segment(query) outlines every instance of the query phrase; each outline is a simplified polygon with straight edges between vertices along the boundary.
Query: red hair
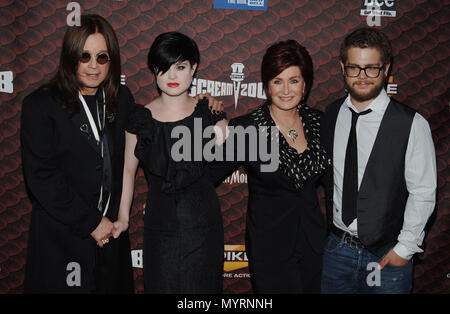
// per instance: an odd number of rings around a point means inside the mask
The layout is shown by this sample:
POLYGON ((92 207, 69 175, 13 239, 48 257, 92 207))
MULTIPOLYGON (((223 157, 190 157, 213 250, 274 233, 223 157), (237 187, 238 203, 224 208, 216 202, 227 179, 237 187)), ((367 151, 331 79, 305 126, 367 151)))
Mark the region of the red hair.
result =
POLYGON ((308 94, 312 84, 313 78, 313 65, 312 60, 307 50, 295 40, 287 40, 285 41, 277 42, 269 47, 263 57, 261 68, 261 77, 264 89, 268 97, 268 85, 270 81, 286 69, 292 66, 297 66, 301 69, 301 74, 305 82, 305 93, 304 98, 308 94))

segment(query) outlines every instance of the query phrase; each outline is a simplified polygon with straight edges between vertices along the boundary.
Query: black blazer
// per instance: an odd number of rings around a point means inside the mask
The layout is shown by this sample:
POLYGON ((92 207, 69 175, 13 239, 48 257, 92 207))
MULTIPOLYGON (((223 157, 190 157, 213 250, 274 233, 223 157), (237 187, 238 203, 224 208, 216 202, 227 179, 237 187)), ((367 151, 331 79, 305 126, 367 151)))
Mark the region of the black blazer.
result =
MULTIPOLYGON (((78 113, 71 117, 57 102, 55 91, 48 89, 39 89, 25 98, 22 106, 21 127, 22 159, 25 180, 32 205, 32 210, 27 253, 25 280, 25 292, 61 292, 65 293, 80 292, 85 293, 100 289, 98 279, 100 274, 111 278, 106 290, 112 292, 132 292, 131 265, 128 234, 116 240, 110 239, 110 243, 100 250, 90 234, 100 223, 102 215, 97 209, 102 177, 103 161, 94 141, 85 113, 78 113), (81 280, 78 285, 75 276, 73 265, 79 265, 81 280), (105 259, 102 268, 98 269, 99 259, 105 259), (108 275, 104 272, 115 272, 108 275)), ((124 130, 128 112, 134 104, 134 100, 127 87, 121 85, 117 112, 114 117, 107 121, 109 143, 113 150, 111 158, 113 177, 112 194, 109 209, 106 216, 113 222, 117 219, 122 183, 125 137, 124 130)))
MULTIPOLYGON (((249 196, 247 209, 246 240, 247 244, 246 248, 249 258, 253 260, 275 260, 286 261, 292 255, 299 243, 299 238, 306 237, 312 249, 318 254, 322 254, 326 233, 326 228, 324 218, 320 208, 316 187, 322 173, 310 177, 300 191, 295 189, 293 181, 283 173, 280 168, 274 172, 260 172, 261 162, 259 158, 255 161, 249 161, 250 143, 246 137, 245 146, 245 161, 214 161, 208 164, 211 180, 216 184, 223 182, 224 178, 242 165, 248 177, 248 184, 249 196)), ((250 113, 230 120, 229 125, 234 127, 241 126, 245 129, 255 123, 250 113)), ((234 160, 237 160, 236 151, 234 151, 234 160)), ((226 144, 224 144, 224 152, 226 149, 226 144)))

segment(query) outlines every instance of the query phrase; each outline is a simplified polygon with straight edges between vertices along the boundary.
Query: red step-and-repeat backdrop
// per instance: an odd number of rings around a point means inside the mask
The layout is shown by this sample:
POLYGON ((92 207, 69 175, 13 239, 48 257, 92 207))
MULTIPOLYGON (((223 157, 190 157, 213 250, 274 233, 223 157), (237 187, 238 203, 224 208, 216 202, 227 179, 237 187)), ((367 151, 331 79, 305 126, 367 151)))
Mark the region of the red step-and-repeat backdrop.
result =
MULTIPOLYGON (((230 118, 247 113, 259 105, 265 97, 260 80, 260 65, 262 56, 269 45, 280 40, 295 39, 307 48, 313 58, 315 74, 314 84, 308 102, 311 107, 324 110, 327 104, 345 95, 338 59, 340 43, 346 35, 357 28, 367 26, 382 29, 391 41, 394 49, 394 62, 387 89, 389 95, 419 111, 430 123, 436 149, 439 186, 436 209, 427 227, 427 235, 424 242, 425 251, 416 261, 414 280, 414 293, 450 293, 450 190, 449 153, 450 139, 449 78, 450 0, 304 0, 84 0, 75 1, 53 0, 0 0, 0 293, 22 293, 28 231, 31 208, 24 184, 21 162, 21 151, 19 137, 21 106, 24 97, 53 76, 57 67, 64 32, 67 26, 75 23, 79 13, 96 13, 106 18, 116 31, 120 43, 122 62, 122 83, 129 87, 138 103, 146 104, 157 95, 153 77, 145 64, 150 44, 158 34, 168 31, 180 31, 195 39, 201 51, 201 61, 192 93, 209 93, 224 102, 227 114, 230 118)), ((224 292, 232 294, 252 293, 244 242, 246 206, 248 195, 245 172, 240 168, 217 188, 222 208, 225 236, 224 292)), ((144 207, 147 187, 143 173, 139 170, 130 226, 131 242, 136 293, 143 293, 142 256, 144 207)), ((323 190, 319 187, 318 192, 324 207, 323 190)))

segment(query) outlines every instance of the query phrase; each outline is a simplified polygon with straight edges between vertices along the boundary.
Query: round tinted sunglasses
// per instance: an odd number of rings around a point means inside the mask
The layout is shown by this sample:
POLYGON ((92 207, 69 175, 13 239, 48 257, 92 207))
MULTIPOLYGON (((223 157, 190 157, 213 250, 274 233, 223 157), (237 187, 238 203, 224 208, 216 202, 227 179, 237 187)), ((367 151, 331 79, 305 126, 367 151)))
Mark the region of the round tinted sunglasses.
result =
MULTIPOLYGON (((103 52, 96 54, 96 62, 101 65, 103 65, 109 62, 110 60, 108 54, 104 52, 103 52)), ((87 52, 83 52, 81 56, 80 61, 82 63, 88 63, 91 59, 91 54, 87 52)))

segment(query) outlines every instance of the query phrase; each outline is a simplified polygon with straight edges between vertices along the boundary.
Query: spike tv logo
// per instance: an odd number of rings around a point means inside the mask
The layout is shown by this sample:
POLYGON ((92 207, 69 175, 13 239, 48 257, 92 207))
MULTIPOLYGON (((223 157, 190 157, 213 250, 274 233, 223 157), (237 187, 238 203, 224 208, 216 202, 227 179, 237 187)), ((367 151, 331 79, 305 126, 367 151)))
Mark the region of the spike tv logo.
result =
POLYGON ((202 79, 193 79, 190 96, 194 97, 199 94, 204 94, 209 93, 212 97, 234 96, 234 107, 237 108, 239 96, 262 99, 266 99, 266 95, 264 91, 262 82, 254 82, 248 83, 244 82, 245 78, 244 69, 245 65, 241 63, 233 63, 231 66, 230 82, 224 82, 202 79))
MULTIPOLYGON (((224 272, 230 272, 242 269, 248 267, 248 259, 245 250, 245 245, 224 245, 224 272)), ((233 277, 233 275, 228 273, 229 274, 224 274, 224 277, 233 277)), ((250 276, 247 274, 238 274, 241 275, 245 275, 250 276)))
MULTIPOLYGON (((248 259, 245 250, 245 245, 224 245, 224 266, 223 271, 228 272, 239 270, 248 267, 248 259)), ((138 250, 131 250, 132 263, 133 268, 143 268, 143 250, 142 249, 138 250)), ((232 275, 228 276, 224 275, 224 277, 232 277, 232 275)))

